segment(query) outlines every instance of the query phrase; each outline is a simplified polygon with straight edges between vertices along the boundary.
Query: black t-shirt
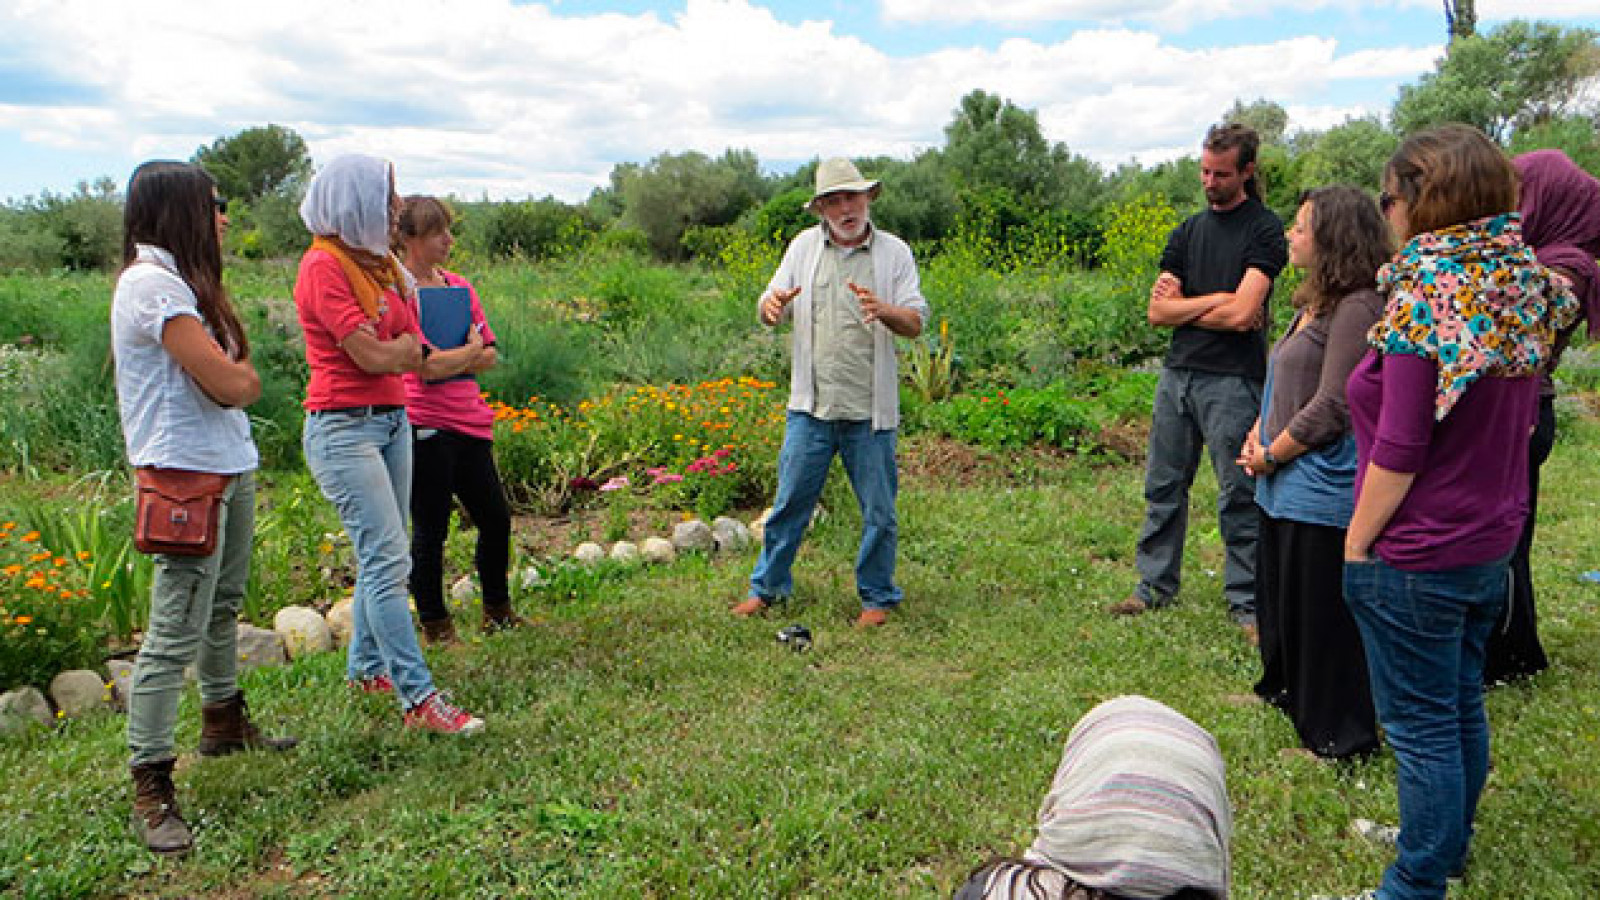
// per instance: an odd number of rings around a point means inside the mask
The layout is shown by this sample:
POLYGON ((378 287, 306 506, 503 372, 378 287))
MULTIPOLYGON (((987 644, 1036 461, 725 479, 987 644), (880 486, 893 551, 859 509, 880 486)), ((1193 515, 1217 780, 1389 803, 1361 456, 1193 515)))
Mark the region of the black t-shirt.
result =
MULTIPOLYGON (((1184 296, 1192 297, 1236 290, 1248 269, 1255 267, 1274 280, 1287 262, 1287 246, 1282 221, 1258 199, 1251 198, 1225 213, 1207 209, 1191 217, 1171 232, 1159 266, 1182 280, 1184 296)), ((1259 381, 1264 379, 1267 351, 1264 328, 1246 332, 1214 330, 1195 325, 1185 325, 1175 328, 1165 363, 1167 367, 1243 376, 1259 381)))

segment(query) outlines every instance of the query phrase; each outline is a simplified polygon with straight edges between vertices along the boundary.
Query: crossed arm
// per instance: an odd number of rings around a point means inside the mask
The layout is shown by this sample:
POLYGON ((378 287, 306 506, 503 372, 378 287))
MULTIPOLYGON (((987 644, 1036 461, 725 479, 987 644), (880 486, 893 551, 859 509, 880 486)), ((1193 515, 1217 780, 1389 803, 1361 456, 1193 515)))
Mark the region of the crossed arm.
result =
POLYGON ((1163 327, 1194 325, 1220 331, 1251 331, 1261 326, 1265 301, 1271 289, 1272 279, 1259 269, 1250 267, 1234 291, 1213 293, 1194 297, 1184 297, 1180 280, 1170 272, 1163 272, 1151 288, 1147 317, 1150 324, 1163 327))

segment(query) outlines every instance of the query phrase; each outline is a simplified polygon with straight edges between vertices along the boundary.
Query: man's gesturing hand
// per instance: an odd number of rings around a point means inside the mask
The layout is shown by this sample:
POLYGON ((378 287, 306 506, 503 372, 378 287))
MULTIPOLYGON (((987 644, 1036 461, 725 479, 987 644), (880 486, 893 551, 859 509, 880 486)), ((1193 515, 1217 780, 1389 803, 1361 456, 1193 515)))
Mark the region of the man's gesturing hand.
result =
POLYGON ((776 289, 770 292, 763 298, 760 309, 762 321, 769 325, 776 324, 782 314, 784 309, 800 292, 800 288, 796 286, 788 289, 776 289))

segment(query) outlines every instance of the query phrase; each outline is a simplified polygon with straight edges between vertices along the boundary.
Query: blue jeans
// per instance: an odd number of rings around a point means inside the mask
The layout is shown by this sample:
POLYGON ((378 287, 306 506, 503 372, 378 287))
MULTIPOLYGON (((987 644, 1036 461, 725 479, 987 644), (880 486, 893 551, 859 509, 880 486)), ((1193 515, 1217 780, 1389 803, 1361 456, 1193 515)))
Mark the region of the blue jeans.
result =
POLYGON ((155 555, 149 623, 136 661, 128 706, 127 736, 132 766, 173 758, 176 718, 186 667, 194 662, 202 702, 230 700, 237 691, 237 641, 238 615, 248 582, 253 543, 255 491, 254 471, 235 475, 225 493, 220 515, 218 546, 209 557, 155 555))
POLYGON ((1447 878, 1464 868, 1478 800, 1488 774, 1489 732, 1483 701, 1482 674, 1485 644, 1506 600, 1510 572, 1506 560, 1427 573, 1398 570, 1376 559, 1370 562, 1345 564, 1343 593, 1363 638, 1377 714, 1396 757, 1400 824, 1397 860, 1386 871, 1378 896, 1384 900, 1443 900, 1447 878))
POLYGON ((1155 394, 1144 490, 1146 513, 1136 549, 1135 563, 1140 579, 1134 593, 1152 608, 1171 604, 1179 591, 1191 485, 1198 469, 1202 446, 1207 450, 1219 487, 1217 505, 1219 528, 1225 545, 1224 592, 1231 616, 1242 623, 1254 621, 1256 547, 1259 525, 1253 482, 1235 462, 1246 435, 1261 408, 1261 383, 1239 376, 1164 367, 1155 394))
POLYGON ((400 699, 407 709, 424 701, 434 690, 433 678, 422 656, 407 601, 410 560, 406 521, 412 473, 412 438, 404 410, 373 414, 309 413, 304 421, 303 444, 306 461, 326 497, 334 504, 353 545, 358 566, 352 613, 353 626, 347 662, 347 678, 360 679, 387 673, 393 681, 400 699))
POLYGON ((751 593, 770 602, 793 594, 792 564, 822 491, 834 455, 840 456, 857 498, 863 521, 863 531, 855 568, 858 593, 865 609, 889 609, 903 600, 903 592, 894 584, 897 544, 896 500, 898 485, 896 459, 897 431, 872 429, 870 421, 827 421, 790 409, 778 465, 778 488, 771 515, 765 524, 763 546, 751 578, 751 593))

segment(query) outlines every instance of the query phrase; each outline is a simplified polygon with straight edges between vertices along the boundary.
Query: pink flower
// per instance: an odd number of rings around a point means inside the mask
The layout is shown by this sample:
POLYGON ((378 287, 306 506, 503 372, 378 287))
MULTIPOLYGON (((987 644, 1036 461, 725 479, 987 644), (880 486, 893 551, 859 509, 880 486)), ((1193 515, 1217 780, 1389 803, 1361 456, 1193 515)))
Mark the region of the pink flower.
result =
POLYGON ((597 489, 602 492, 610 492, 624 489, 630 486, 629 479, 625 476, 615 476, 597 489))
POLYGON ((662 484, 675 483, 683 481, 683 475, 664 471, 655 476, 653 483, 657 485, 662 484))

